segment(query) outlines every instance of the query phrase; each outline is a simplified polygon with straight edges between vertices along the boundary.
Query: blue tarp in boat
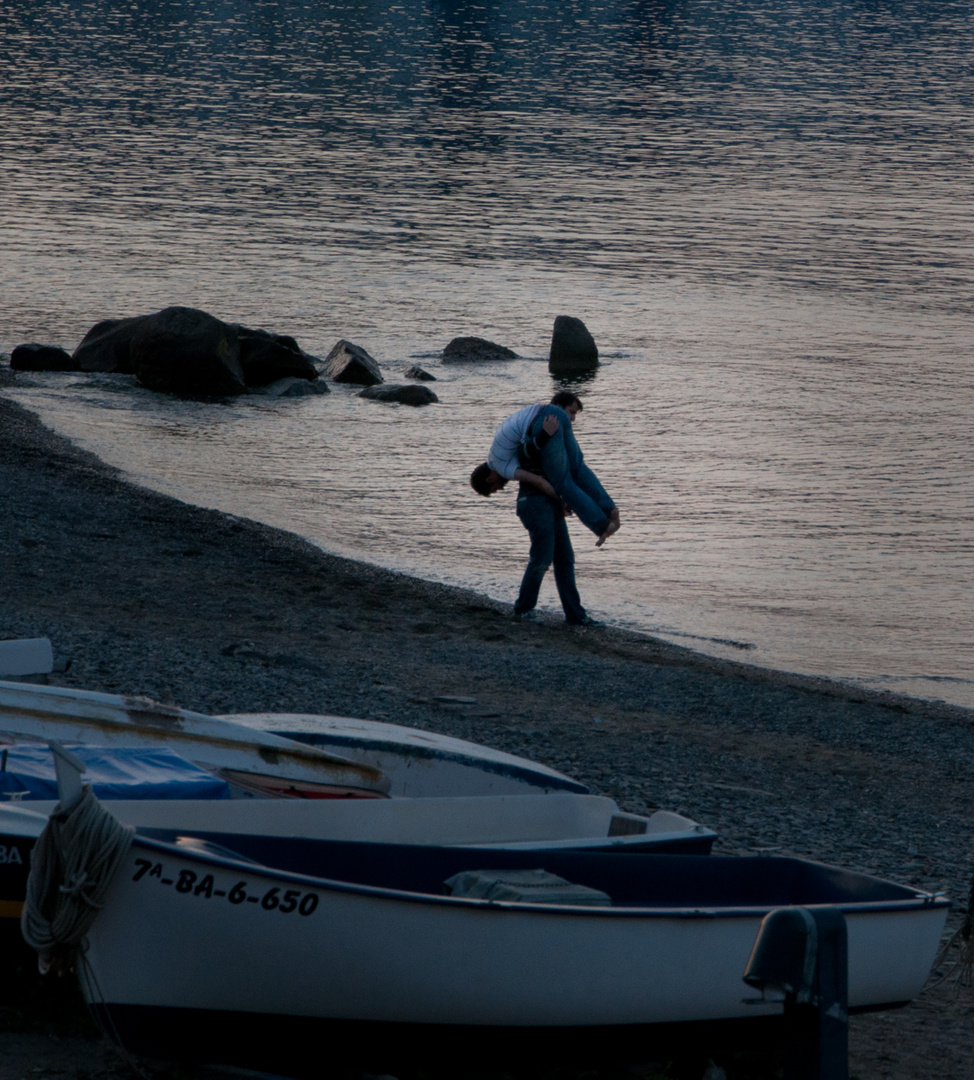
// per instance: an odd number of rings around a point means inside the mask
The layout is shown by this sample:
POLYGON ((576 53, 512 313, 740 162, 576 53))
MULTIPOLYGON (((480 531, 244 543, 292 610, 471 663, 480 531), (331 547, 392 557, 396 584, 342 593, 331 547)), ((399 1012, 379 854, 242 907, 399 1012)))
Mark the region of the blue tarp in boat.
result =
MULTIPOLYGON (((221 799, 230 797, 229 785, 220 778, 189 762, 165 747, 147 748, 114 748, 73 745, 66 748, 87 765, 81 782, 92 785, 95 796, 102 799, 221 799)), ((53 753, 47 746, 14 744, 0 747, 0 799, 57 800, 58 794, 53 753)))

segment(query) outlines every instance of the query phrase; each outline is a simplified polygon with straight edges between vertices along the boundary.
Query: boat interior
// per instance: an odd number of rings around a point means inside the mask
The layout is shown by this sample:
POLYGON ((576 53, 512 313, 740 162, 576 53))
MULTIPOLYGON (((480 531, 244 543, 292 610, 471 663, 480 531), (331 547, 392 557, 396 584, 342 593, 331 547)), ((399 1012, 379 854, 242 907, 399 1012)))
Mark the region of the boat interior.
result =
POLYGON ((287 873, 313 878, 433 896, 447 895, 446 880, 467 870, 542 869, 569 882, 608 893, 614 907, 645 907, 699 910, 702 918, 714 911, 814 904, 912 906, 948 903, 939 897, 864 874, 792 857, 637 854, 614 852, 541 852, 312 840, 221 834, 178 837, 168 830, 144 829, 142 836, 177 844, 185 855, 222 859, 241 857, 250 863, 249 872, 287 873))

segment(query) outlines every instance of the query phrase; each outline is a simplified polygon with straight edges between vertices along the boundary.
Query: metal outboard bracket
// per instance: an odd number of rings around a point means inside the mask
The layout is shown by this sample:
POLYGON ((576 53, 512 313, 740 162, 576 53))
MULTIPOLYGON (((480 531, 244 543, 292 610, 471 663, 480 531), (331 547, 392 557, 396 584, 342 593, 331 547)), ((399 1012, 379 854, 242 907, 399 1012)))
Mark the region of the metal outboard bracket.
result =
POLYGON ((53 751, 59 798, 59 807, 61 811, 70 811, 78 803, 83 793, 81 774, 86 771, 86 765, 59 742, 55 740, 49 740, 49 748, 53 751))
POLYGON ((743 975, 744 982, 765 994, 768 990, 784 996, 784 1080, 848 1080, 848 955, 846 919, 835 907, 789 907, 772 910, 763 919, 743 975))

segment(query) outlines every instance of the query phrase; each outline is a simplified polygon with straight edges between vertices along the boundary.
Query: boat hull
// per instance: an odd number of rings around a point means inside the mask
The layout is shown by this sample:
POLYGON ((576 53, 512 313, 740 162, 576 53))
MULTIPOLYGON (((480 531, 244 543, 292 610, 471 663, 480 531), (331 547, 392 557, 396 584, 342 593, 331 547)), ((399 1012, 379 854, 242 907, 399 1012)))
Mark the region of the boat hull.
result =
POLYGON ((508 795, 551 792, 588 793, 587 786, 540 763, 475 743, 434 732, 384 722, 329 715, 254 713, 230 715, 220 718, 267 732, 328 751, 377 770, 390 779, 390 796, 416 798, 474 795, 508 795))
POLYGON ((19 920, 22 911, 33 846, 47 822, 47 816, 16 805, 0 803, 0 927, 6 921, 19 920))
POLYGON ((0 733, 71 743, 84 743, 110 747, 165 746, 201 767, 220 775, 221 770, 232 770, 238 779, 249 776, 257 786, 275 780, 320 785, 324 797, 379 797, 388 794, 389 780, 370 766, 262 731, 146 699, 65 688, 0 681, 0 733))
MULTIPOLYGON (((194 850, 139 837, 112 887, 106 906, 92 927, 82 969, 83 991, 109 1032, 143 1032, 126 1045, 144 1052, 146 1032, 160 1037, 173 1008, 216 1021, 223 1014, 236 1015, 253 1032, 330 1023, 442 1028, 519 1029, 524 1033, 585 1028, 590 1038, 619 1029, 771 1018, 780 1013, 781 1003, 752 1004, 742 975, 763 915, 787 903, 835 905, 846 914, 849 940, 849 1003, 851 1008, 891 1007, 914 998, 924 983, 943 930, 947 902, 894 885, 796 860, 650 855, 548 855, 541 860, 546 869, 613 894, 613 907, 592 908, 469 900, 286 872, 198 848, 194 850), (698 905, 678 899, 683 895, 700 897, 698 905)), ((470 866, 469 855, 437 850, 424 869, 406 851, 399 866, 393 857, 367 861, 375 878, 434 877, 470 866)), ((537 853, 484 853, 483 866, 524 868, 539 864, 537 853)), ((234 1050, 213 1035, 200 1051, 208 1061, 224 1060, 234 1050)))
MULTIPOLYGON (((712 830, 680 815, 660 810, 647 817, 624 812, 608 797, 556 793, 548 795, 483 796, 421 799, 333 800, 270 799, 266 800, 101 800, 103 806, 123 823, 141 827, 184 831, 194 835, 226 834, 427 846, 510 847, 526 850, 584 850, 588 848, 625 851, 664 850, 674 853, 708 853, 717 835, 712 830)), ((5 808, 0 803, 0 843, 6 822, 13 828, 18 809, 51 813, 54 802, 24 802, 5 808)))
POLYGON ((456 1069, 457 1062, 476 1062, 482 1069, 523 1071, 535 1064, 541 1076, 557 1067, 570 1068, 573 1076, 586 1067, 603 1070, 607 1061, 660 1060, 686 1053, 688 1046, 714 1057, 733 1050, 753 1052, 757 1046, 769 1057, 780 1054, 783 1034, 780 1016, 723 1021, 605 1027, 545 1028, 424 1025, 323 1019, 315 1017, 241 1014, 226 1012, 114 1005, 89 1007, 98 1024, 131 1054, 159 1060, 200 1062, 204 1047, 209 1063, 262 1071, 273 1075, 320 1080, 322 1047, 327 1047, 330 1071, 395 1075, 397 1070, 456 1069))

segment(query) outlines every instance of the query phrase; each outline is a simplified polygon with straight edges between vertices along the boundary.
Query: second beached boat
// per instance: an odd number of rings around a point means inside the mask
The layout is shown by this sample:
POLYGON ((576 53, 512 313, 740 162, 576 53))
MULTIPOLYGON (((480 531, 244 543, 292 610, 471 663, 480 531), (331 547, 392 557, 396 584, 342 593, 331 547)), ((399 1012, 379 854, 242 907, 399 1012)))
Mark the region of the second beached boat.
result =
POLYGON ((220 719, 276 734, 333 753, 381 771, 388 777, 392 797, 517 794, 549 792, 587 793, 586 785, 543 764, 476 743, 435 732, 391 723, 324 714, 261 713, 228 714, 220 719))

